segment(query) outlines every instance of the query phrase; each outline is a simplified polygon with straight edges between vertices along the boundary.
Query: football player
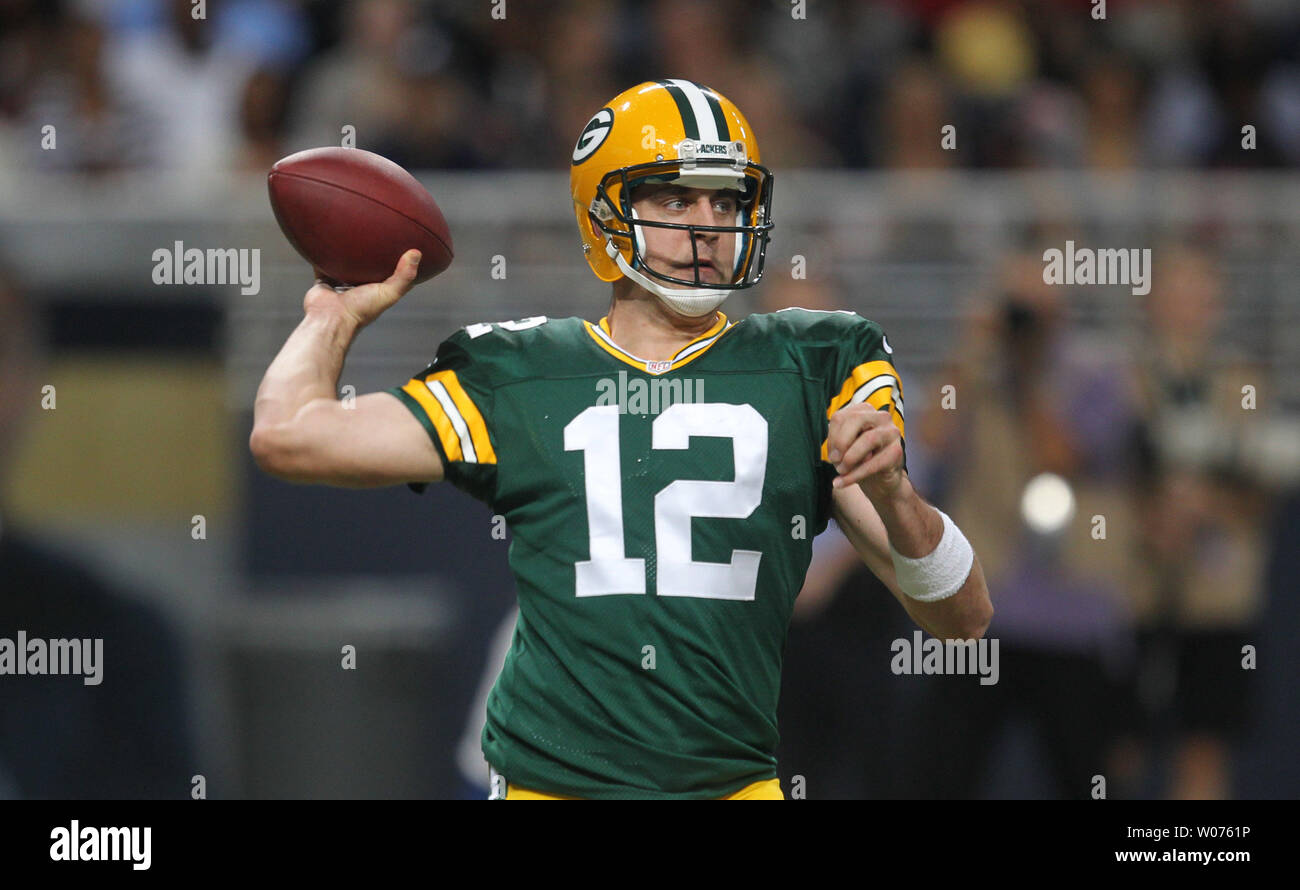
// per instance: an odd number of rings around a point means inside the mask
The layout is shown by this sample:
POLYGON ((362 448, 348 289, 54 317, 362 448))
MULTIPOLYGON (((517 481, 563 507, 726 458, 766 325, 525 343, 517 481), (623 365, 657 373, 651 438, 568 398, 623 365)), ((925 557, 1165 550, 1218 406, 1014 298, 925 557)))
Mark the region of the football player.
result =
POLYGON ((361 397, 346 411, 334 394, 345 353, 356 334, 406 293, 418 266, 419 252, 409 251, 386 282, 337 291, 318 283, 305 295, 305 317, 269 368, 258 392, 250 447, 263 470, 286 480, 346 486, 424 485, 444 478, 504 515, 514 535, 508 559, 518 584, 519 617, 504 665, 489 698, 482 742, 497 797, 782 798, 776 775, 776 711, 787 622, 811 558, 811 540, 833 516, 862 557, 921 627, 942 638, 979 638, 993 614, 979 564, 961 531, 913 490, 905 468, 903 388, 882 329, 854 313, 793 309, 732 321, 718 309, 730 292, 759 282, 772 223, 772 175, 760 162, 758 143, 744 115, 722 94, 691 81, 662 79, 625 90, 591 118, 572 151, 572 200, 586 258, 597 277, 613 284, 610 310, 599 322, 539 317, 466 327, 442 342, 432 363, 403 385, 361 397))

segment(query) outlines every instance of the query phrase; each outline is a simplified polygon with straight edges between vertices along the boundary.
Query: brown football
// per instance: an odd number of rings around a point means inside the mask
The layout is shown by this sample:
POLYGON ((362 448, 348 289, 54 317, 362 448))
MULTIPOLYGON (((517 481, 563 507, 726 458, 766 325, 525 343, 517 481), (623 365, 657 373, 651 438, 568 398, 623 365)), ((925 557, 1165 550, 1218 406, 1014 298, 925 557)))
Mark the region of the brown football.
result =
POLYGON ((423 282, 447 269, 453 258, 452 240, 445 218, 430 193, 406 170, 381 155, 355 148, 323 147, 295 153, 278 161, 268 173, 268 191, 274 215, 283 233, 301 256, 332 283, 354 285, 387 280, 405 250, 420 249, 422 257, 416 281, 423 282))

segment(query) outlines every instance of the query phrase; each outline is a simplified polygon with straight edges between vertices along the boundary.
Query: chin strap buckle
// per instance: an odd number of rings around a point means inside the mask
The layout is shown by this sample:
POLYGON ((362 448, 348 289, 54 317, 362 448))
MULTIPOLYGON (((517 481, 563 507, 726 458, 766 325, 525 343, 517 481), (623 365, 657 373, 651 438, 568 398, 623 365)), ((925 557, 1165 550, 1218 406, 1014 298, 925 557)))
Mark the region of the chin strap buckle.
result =
POLYGON ((596 196, 592 201, 589 209, 590 213, 603 223, 607 223, 616 217, 614 213, 607 201, 600 196, 596 196))

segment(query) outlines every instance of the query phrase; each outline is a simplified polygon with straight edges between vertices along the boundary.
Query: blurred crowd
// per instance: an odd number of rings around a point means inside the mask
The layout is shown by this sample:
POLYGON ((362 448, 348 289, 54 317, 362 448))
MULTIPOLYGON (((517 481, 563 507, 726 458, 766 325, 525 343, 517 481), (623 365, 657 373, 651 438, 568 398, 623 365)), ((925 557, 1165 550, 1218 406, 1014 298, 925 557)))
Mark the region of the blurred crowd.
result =
POLYGON ((576 132, 604 102, 634 82, 665 76, 692 78, 711 85, 748 110, 769 164, 778 167, 1276 167, 1300 161, 1300 6, 1283 0, 1111 0, 1101 21, 1087 0, 824 0, 813 2, 718 0, 592 0, 424 3, 405 0, 236 0, 199 4, 186 0, 3 0, 0 4, 0 162, 9 167, 100 172, 141 167, 192 171, 261 170, 292 150, 340 142, 350 126, 357 144, 415 168, 563 168, 576 132), (943 126, 954 126, 951 149, 938 141, 943 126), (1244 126, 1254 127, 1252 149, 1242 149, 1244 126))
MULTIPOLYGON (((966 531, 984 566, 996 612, 986 637, 1000 641, 1000 682, 982 687, 971 677, 890 677, 860 664, 882 665, 893 639, 910 637, 911 624, 837 531, 826 533, 795 609, 782 700, 783 766, 833 797, 1090 796, 1103 776, 1108 797, 1228 798, 1239 792, 1239 752, 1259 732, 1262 711, 1292 721, 1264 702, 1255 669, 1267 606, 1290 595, 1269 582, 1268 556, 1293 553, 1297 528, 1277 507, 1300 474, 1300 441, 1290 420, 1254 396, 1272 390, 1266 370, 1223 338, 1225 279, 1215 252, 1198 244, 1165 242, 1140 324, 1127 340, 1097 334, 1073 322, 1064 290, 1044 283, 1039 245, 1004 256, 970 300, 975 305, 948 361, 908 391, 931 394, 908 403, 908 459, 915 484, 966 531), (998 769, 1009 731, 1029 737, 1029 753, 998 769), (1064 482, 1050 504, 1040 501, 1044 473, 1064 482), (1290 449, 1264 444, 1291 440, 1290 449)), ((766 309, 788 304, 831 308, 843 302, 830 285, 783 282, 767 289, 766 309)))

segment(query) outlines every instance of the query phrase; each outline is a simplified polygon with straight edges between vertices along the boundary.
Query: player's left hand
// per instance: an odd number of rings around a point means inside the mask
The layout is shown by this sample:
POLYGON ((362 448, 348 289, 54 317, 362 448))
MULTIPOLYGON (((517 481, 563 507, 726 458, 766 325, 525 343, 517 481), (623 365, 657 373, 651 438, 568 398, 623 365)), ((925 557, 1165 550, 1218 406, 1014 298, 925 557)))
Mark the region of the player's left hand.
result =
POLYGON ((829 458, 839 474, 832 482, 836 489, 860 482, 865 492, 872 500, 893 495, 904 481, 902 440, 889 412, 877 410, 871 405, 865 402, 843 407, 830 420, 827 444, 829 458))

